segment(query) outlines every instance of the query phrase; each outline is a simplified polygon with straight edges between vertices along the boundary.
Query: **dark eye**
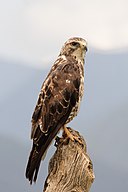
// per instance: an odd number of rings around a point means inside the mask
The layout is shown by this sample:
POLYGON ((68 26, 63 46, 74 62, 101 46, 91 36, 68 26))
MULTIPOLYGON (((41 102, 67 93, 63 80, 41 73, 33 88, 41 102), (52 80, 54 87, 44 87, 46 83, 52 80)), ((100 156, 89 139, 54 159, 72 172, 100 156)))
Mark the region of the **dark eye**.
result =
POLYGON ((72 42, 72 46, 79 46, 79 43, 77 42, 72 42))

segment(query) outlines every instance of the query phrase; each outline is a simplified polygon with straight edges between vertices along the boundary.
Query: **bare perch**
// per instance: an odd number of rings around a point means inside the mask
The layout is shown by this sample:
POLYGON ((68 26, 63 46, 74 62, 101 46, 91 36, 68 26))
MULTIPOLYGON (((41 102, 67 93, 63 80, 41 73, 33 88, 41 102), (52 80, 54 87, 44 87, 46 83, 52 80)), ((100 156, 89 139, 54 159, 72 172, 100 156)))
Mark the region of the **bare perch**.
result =
POLYGON ((61 138, 57 138, 56 141, 56 145, 57 149, 55 153, 51 159, 49 165, 48 176, 45 182, 44 188, 43 192, 89 192, 92 183, 93 183, 94 179, 93 166, 91 161, 87 153, 86 143, 85 142, 83 138, 79 134, 79 133, 70 128, 68 128, 71 133, 76 137, 76 140, 80 140, 80 142, 76 141, 71 141, 63 132, 63 137, 61 138))

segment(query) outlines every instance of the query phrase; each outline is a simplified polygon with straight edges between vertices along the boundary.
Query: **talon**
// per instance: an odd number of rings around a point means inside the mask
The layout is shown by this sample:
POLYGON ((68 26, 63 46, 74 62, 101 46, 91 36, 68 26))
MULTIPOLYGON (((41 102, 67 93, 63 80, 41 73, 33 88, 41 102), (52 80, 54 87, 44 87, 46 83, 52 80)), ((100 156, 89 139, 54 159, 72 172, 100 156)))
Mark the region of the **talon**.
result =
POLYGON ((59 138, 60 139, 57 135, 55 138, 55 142, 54 146, 57 147, 59 142, 59 138))
POLYGON ((80 143, 81 145, 82 143, 82 142, 78 137, 73 135, 68 129, 65 125, 64 127, 64 131, 68 138, 72 140, 72 141, 76 141, 80 143))

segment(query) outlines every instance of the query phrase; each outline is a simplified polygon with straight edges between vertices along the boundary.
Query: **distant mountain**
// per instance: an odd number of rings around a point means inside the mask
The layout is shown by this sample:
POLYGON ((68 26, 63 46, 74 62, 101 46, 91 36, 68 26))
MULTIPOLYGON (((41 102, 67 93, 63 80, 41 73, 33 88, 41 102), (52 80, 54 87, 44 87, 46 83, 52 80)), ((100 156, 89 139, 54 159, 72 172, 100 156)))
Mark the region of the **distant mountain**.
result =
MULTIPOLYGON (((78 116, 70 125, 77 130, 86 138, 88 146, 88 150, 94 165, 94 169, 96 178, 91 190, 92 192, 101 191, 107 192, 108 190, 118 192, 123 191, 127 191, 128 187, 128 183, 126 182, 128 167, 127 163, 128 161, 128 153, 126 153, 128 144, 127 136, 128 132, 128 84, 127 86, 128 78, 127 72, 128 70, 128 53, 114 54, 105 54, 98 52, 91 52, 87 56, 85 68, 85 91, 84 98, 82 102, 80 112, 78 116)), ((1 143, 0 148, 1 153, 0 176, 0 185, 1 191, 7 192, 9 191, 19 191, 17 192, 25 191, 29 192, 36 191, 42 191, 42 184, 46 176, 48 161, 55 147, 51 147, 45 160, 46 161, 42 163, 38 181, 36 185, 30 187, 24 176, 24 174, 26 163, 30 149, 30 144, 31 116, 36 103, 38 94, 43 81, 48 73, 49 69, 41 70, 24 65, 22 65, 1 59, 0 62, 0 85, 1 89, 0 106, 0 139, 1 143)))

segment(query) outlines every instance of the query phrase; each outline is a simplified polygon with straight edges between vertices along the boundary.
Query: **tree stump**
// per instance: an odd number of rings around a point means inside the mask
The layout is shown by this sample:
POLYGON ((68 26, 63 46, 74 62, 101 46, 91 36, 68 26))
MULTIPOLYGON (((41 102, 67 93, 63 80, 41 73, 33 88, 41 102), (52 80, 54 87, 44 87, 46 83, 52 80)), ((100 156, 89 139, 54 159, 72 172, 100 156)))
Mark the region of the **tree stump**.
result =
POLYGON ((56 145, 57 149, 55 153, 51 159, 49 163, 48 175, 46 180, 44 186, 43 192, 88 192, 90 189, 91 185, 93 182, 95 177, 93 171, 93 167, 92 162, 87 153, 87 150, 86 143, 82 136, 80 136, 78 132, 70 128, 67 129, 77 138, 75 141, 70 140, 64 132, 63 133, 62 138, 57 137, 56 140, 55 147, 56 145))

